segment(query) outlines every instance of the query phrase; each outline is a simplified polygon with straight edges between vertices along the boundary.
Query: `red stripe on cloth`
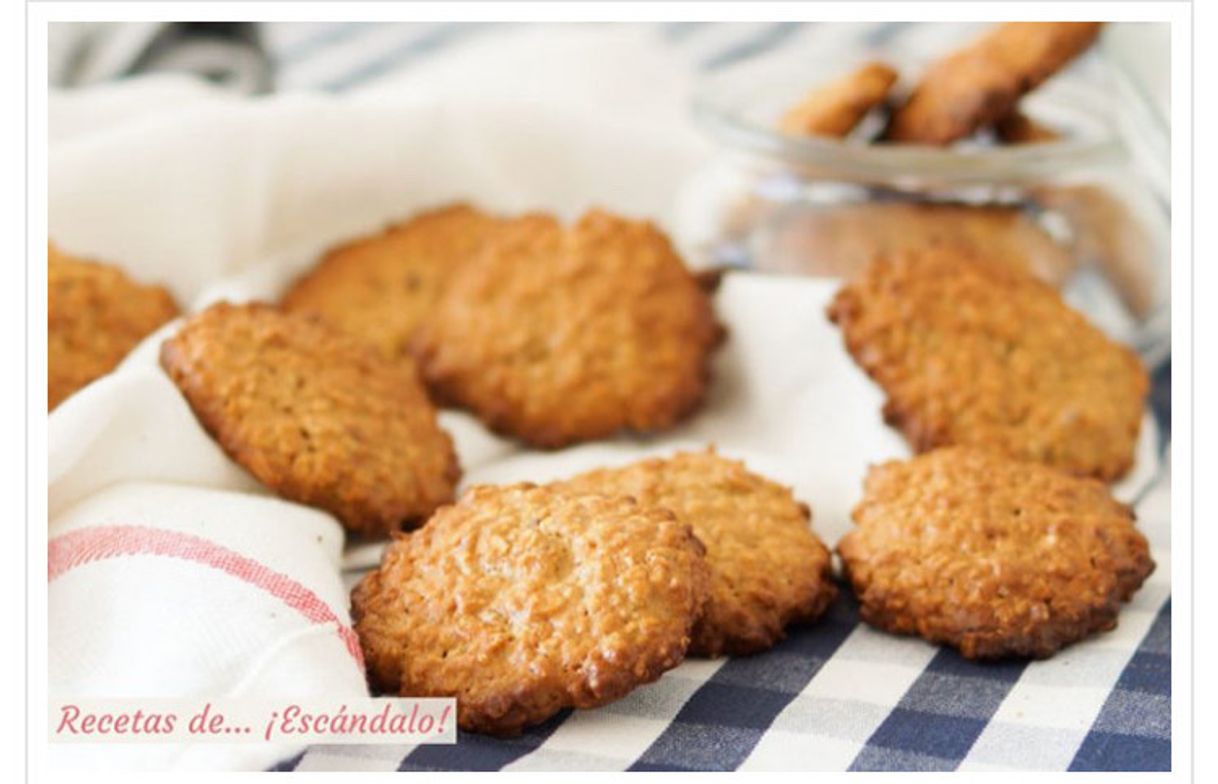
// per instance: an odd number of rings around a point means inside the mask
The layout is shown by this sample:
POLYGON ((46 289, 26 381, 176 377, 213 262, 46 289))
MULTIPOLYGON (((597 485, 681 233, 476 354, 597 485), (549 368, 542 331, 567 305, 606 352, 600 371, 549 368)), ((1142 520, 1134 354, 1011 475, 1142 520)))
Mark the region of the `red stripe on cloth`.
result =
POLYGON ((178 558, 212 567, 266 591, 297 611, 312 623, 335 624, 339 636, 361 669, 364 665, 361 647, 354 630, 335 614, 325 602, 309 589, 285 574, 273 570, 261 563, 207 539, 182 532, 141 526, 115 525, 84 528, 51 539, 48 544, 48 582, 79 566, 101 560, 138 555, 151 555, 178 558))

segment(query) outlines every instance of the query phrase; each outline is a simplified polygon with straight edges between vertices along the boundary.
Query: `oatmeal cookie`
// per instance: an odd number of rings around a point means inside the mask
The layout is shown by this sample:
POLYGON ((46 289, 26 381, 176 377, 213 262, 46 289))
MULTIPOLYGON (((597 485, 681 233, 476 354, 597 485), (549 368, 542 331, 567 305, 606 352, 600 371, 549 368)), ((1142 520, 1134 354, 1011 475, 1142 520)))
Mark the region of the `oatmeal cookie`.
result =
POLYGON ((852 512, 856 527, 837 545, 846 574, 859 599, 861 617, 870 624, 897 634, 917 634, 932 642, 952 645, 968 658, 1045 657, 1091 633, 1115 628, 1121 602, 1128 600, 1154 568, 1145 537, 1135 529, 1131 508, 1114 500, 1102 482, 1068 476, 1050 468, 970 448, 946 448, 906 461, 894 461, 870 469, 862 502, 852 512))
POLYGON ((784 114, 779 123, 780 130, 789 134, 834 137, 843 137, 849 134, 868 112, 883 103, 898 77, 897 71, 884 63, 870 62, 841 78, 814 90, 784 114))
POLYGON ((748 471, 743 463, 725 458, 712 451, 679 454, 667 459, 647 459, 622 468, 593 470, 555 485, 565 490, 631 496, 641 504, 666 508, 692 527, 696 536, 704 543, 711 572, 711 592, 705 610, 694 627, 690 653, 697 656, 744 655, 767 649, 783 638, 786 626, 819 618, 836 594, 829 551, 810 529, 810 508, 794 498, 790 489, 748 471))
POLYGON ((352 610, 372 684, 381 691, 404 696, 457 698, 460 728, 498 735, 513 735, 567 707, 588 708, 609 703, 679 664, 685 655, 693 622, 705 600, 709 578, 702 547, 689 528, 666 510, 642 506, 627 498, 572 494, 528 484, 472 487, 455 505, 442 508, 421 530, 399 535, 387 548, 378 569, 368 574, 352 592, 352 610))
POLYGON ((52 410, 73 393, 95 379, 110 372, 145 337, 178 315, 178 307, 170 294, 163 287, 138 284, 115 266, 69 257, 48 243, 48 410, 52 410))
POLYGON ((1009 114, 1022 96, 1038 86, 1091 46, 1100 33, 1102 22, 1024 22, 1002 24, 971 44, 930 66, 906 102, 895 111, 885 136, 891 141, 935 145, 945 145, 963 138, 1009 114))
POLYGON ((659 230, 649 223, 632 221, 594 210, 568 229, 546 215, 529 215, 513 221, 496 233, 480 254, 456 273, 434 311, 416 333, 415 351, 424 379, 438 398, 470 409, 494 430, 546 449, 604 437, 625 429, 648 433, 670 428, 699 405, 708 385, 712 350, 722 337, 708 296, 659 230))
POLYGON ((387 358, 409 358, 408 343, 418 325, 431 311, 454 271, 475 254, 500 221, 466 204, 456 204, 423 213, 373 236, 363 238, 329 251, 313 269, 298 280, 283 297, 280 305, 287 311, 312 315, 378 348, 387 358))
POLYGON ((162 345, 160 363, 184 395, 198 419, 228 455, 281 497, 327 510, 353 532, 379 536, 405 525, 418 524, 440 505, 451 501, 460 470, 450 437, 438 426, 436 413, 412 367, 389 362, 365 344, 325 325, 263 304, 236 305, 221 302, 188 319, 179 332, 162 345))
POLYGON ((1014 457, 1040 461, 1073 474, 1114 481, 1131 467, 1149 385, 1147 374, 1135 352, 1111 340, 1063 301, 1052 287, 1010 267, 978 263, 957 253, 933 251, 877 260, 860 277, 840 290, 829 307, 829 317, 841 327, 848 351, 887 394, 883 415, 920 452, 951 444, 987 447, 1014 457))

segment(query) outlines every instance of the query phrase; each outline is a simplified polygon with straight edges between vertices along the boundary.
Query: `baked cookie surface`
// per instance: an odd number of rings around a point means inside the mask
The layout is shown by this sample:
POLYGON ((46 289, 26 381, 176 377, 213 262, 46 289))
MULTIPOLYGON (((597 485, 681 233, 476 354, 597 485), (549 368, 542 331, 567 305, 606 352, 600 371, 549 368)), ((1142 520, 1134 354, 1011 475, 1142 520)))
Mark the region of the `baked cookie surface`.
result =
POLYGON ((227 454, 280 496, 329 511, 352 532, 380 536, 406 524, 419 523, 440 505, 451 501, 460 470, 450 437, 438 426, 436 413, 412 368, 389 362, 361 342, 323 324, 263 304, 235 305, 221 302, 189 318, 178 333, 162 344, 161 364, 187 400, 203 427, 216 439, 227 454))
POLYGON ((780 120, 779 127, 784 133, 839 138, 848 135, 868 112, 883 103, 898 77, 897 71, 884 63, 870 62, 843 77, 813 90, 798 104, 790 108, 780 120))
POLYGON ((1114 342, 1068 306, 1050 286, 1022 272, 995 264, 982 264, 956 253, 934 251, 877 260, 860 277, 840 290, 829 307, 829 317, 841 327, 848 351, 888 395, 883 412, 886 422, 900 430, 916 452, 949 445, 988 447, 1014 457, 1039 461, 1068 472, 1108 480, 1119 478, 1131 467, 1149 385, 1148 375, 1134 351, 1114 342))
POLYGON ((457 698, 460 728, 494 734, 515 734, 567 707, 588 708, 611 702, 683 661, 692 624, 705 600, 709 578, 702 547, 689 528, 667 511, 640 505, 629 499, 573 494, 527 484, 473 487, 454 505, 441 508, 423 528, 397 537, 385 551, 379 568, 365 576, 352 593, 352 609, 372 684, 385 692, 407 696, 449 696, 457 698))
POLYGON ((90 382, 110 372, 145 337, 178 315, 178 308, 172 297, 163 287, 138 284, 117 267, 67 256, 50 243, 48 249, 48 410, 52 410, 70 395, 90 382))
POLYGON ((1134 527, 1132 510, 1113 499, 1102 482, 1073 478, 1049 468, 967 448, 946 448, 904 462, 894 461, 870 469, 863 499, 852 513, 856 526, 837 546, 846 574, 859 599, 861 617, 874 626, 900 634, 917 634, 933 642, 955 646, 966 658, 1046 657, 1070 643, 1115 626, 1121 602, 1128 600, 1154 568, 1145 538, 1134 527))
POLYGON ((891 141, 937 145, 944 145, 963 138, 1009 114, 1022 96, 1039 85, 1092 45, 1100 33, 1102 22, 1014 22, 999 25, 976 41, 930 66, 908 99, 893 115, 886 136, 891 141))
POLYGON ((530 215, 511 221, 493 237, 480 254, 456 273, 437 307, 416 334, 416 358, 430 389, 442 399, 472 410, 492 429, 546 449, 603 437, 625 429, 648 433, 669 428, 700 405, 708 384, 712 350, 722 337, 708 296, 659 230, 649 223, 626 220, 601 211, 591 211, 568 229, 550 216, 530 215))
POLYGON ((427 317, 455 270, 475 254, 500 221, 468 205, 456 204, 424 212, 409 220, 327 252, 318 264, 294 283, 280 302, 286 311, 313 315, 325 322, 371 344, 391 358, 408 358, 408 343, 419 323, 427 317))
POLYGON ((554 485, 565 490, 630 496, 643 505, 666 508, 691 527, 706 549, 706 558, 711 570, 711 592, 705 608, 694 628, 690 654, 699 656, 744 655, 767 649, 783 638, 787 625, 812 621, 822 614, 836 594, 829 551, 810 529, 810 508, 795 499, 790 489, 748 471, 743 463, 708 452, 680 453, 670 458, 644 460, 622 468, 593 470, 554 485))

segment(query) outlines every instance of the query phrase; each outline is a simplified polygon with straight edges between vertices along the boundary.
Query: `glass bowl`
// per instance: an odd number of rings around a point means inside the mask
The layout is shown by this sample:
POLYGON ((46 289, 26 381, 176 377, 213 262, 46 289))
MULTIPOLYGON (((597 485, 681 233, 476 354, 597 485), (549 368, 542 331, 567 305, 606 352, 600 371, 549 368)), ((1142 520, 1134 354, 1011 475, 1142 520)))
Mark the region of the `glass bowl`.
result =
POLYGON ((811 89, 873 59, 891 64, 903 76, 893 93, 900 96, 929 60, 916 52, 868 51, 781 63, 749 63, 716 73, 703 82, 693 101, 694 119, 720 151, 682 193, 680 214, 702 216, 682 229, 683 243, 705 263, 815 276, 848 277, 878 252, 916 243, 961 242, 981 254, 1023 256, 1035 272, 1061 288, 1065 297, 1116 338, 1135 347, 1152 366, 1170 353, 1170 271, 1166 128, 1132 81, 1100 51, 1091 53, 1020 101, 1020 109, 1060 134, 1054 141, 1003 146, 984 133, 946 148, 870 142, 883 127, 883 111, 872 113, 845 139, 791 136, 777 130, 778 117, 811 89))

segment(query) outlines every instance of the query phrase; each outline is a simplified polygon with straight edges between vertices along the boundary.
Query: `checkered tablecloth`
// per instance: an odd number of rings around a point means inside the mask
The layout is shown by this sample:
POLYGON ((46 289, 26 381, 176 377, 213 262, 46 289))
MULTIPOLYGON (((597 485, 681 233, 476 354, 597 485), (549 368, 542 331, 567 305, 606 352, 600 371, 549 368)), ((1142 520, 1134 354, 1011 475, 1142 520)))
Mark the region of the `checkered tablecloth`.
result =
MULTIPOLYGON (((1170 654, 1170 366, 1155 370, 1154 410, 1162 435, 1163 465, 1155 481, 1141 492, 1137 505, 1140 524, 1150 538, 1159 569, 1122 612, 1117 630, 1069 648, 1048 661, 978 664, 915 639, 895 638, 861 625, 848 589, 820 623, 797 630, 770 652, 745 658, 690 662, 619 701, 596 711, 563 713, 517 738, 501 740, 466 733, 454 747, 316 746, 276 767, 280 770, 654 770, 663 769, 948 770, 952 769, 1165 770, 1171 767, 1170 654)), ((503 32, 495 25, 427 25, 295 24, 267 26, 264 32, 281 87, 345 90, 370 84, 503 32)), ((688 24, 656 25, 654 45, 679 51, 695 69, 714 69, 781 47, 816 47, 831 39, 838 46, 847 38, 874 44, 896 39, 959 37, 963 31, 938 25, 688 24)))

